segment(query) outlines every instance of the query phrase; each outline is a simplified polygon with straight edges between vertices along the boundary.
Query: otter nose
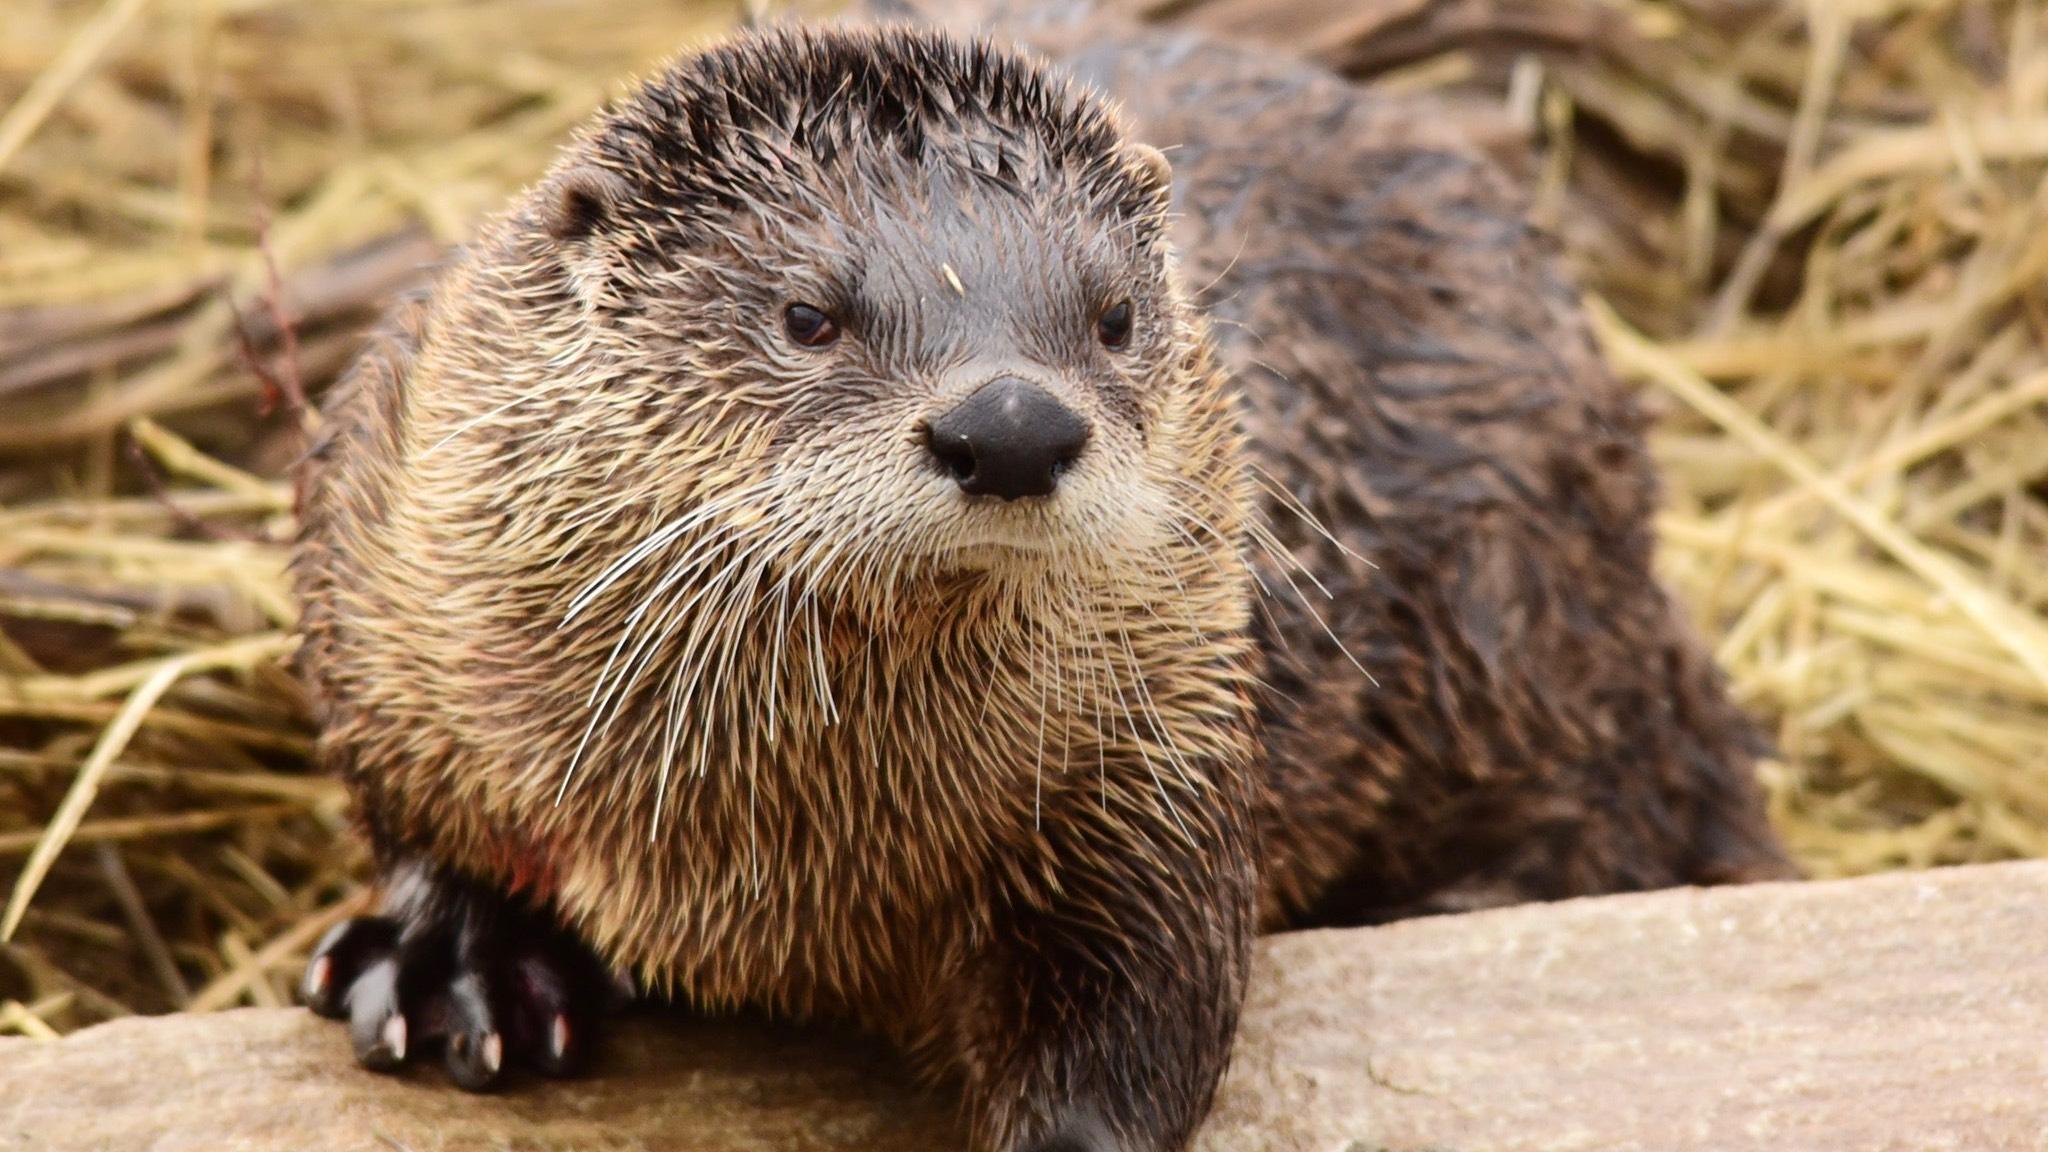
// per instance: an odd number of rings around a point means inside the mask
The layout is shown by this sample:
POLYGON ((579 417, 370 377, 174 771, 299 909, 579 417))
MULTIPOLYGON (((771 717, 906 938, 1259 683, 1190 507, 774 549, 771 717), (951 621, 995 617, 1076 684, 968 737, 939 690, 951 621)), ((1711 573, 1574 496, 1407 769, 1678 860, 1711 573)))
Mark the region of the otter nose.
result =
POLYGON ((1051 494, 1064 470, 1080 455, 1091 433, 1086 421, 1043 389, 1015 377, 1000 377, 986 384, 929 425, 927 441, 930 451, 952 473, 962 490, 971 495, 988 495, 1007 500, 1051 494))

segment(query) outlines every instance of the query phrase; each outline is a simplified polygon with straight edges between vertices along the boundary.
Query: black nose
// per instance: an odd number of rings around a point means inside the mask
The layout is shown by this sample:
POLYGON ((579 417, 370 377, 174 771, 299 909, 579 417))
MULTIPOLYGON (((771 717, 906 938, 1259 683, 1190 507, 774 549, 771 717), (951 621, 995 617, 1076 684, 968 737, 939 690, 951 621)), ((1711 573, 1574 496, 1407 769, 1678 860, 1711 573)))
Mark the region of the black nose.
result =
POLYGON ((1061 473, 1078 457, 1090 436, 1087 422, 1043 389, 1012 376, 990 381, 928 426, 928 447, 968 494, 994 496, 1007 500, 1051 494, 1061 473))

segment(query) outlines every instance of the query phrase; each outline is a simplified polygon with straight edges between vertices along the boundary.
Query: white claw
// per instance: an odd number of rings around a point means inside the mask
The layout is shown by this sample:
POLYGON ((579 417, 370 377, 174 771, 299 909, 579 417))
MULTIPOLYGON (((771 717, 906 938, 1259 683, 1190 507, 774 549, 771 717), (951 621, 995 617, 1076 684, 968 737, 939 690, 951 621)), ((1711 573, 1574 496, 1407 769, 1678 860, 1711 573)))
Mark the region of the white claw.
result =
POLYGON ((550 1045, 552 1058, 558 1060, 565 1056, 570 1040, 568 1018, 564 1015, 558 1014, 553 1019, 550 1030, 550 1045))
POLYGON ((383 1041, 394 1060, 402 1061, 405 1057, 407 1038, 407 1025, 403 1014, 393 1014, 385 1023, 382 1030, 383 1041))
POLYGON ((503 1041, 500 1033, 490 1032, 483 1038, 481 1051, 485 1067, 492 1074, 497 1073, 502 1066, 503 1052, 503 1041))
POLYGON ((306 998, 310 1000, 324 995, 328 987, 331 976, 332 958, 324 955, 315 959, 309 967, 305 978, 304 987, 306 998))

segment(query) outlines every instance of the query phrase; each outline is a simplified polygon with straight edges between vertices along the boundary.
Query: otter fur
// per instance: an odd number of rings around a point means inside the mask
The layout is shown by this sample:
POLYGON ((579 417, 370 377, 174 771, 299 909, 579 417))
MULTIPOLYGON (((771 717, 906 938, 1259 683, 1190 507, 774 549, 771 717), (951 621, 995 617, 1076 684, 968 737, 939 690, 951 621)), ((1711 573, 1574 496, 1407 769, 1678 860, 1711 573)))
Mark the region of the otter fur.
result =
POLYGON ((301 476, 303 656, 327 762, 347 781, 382 870, 383 907, 330 933, 307 971, 308 1002, 349 1022, 359 1059, 390 1068, 438 1042, 458 1083, 485 1087, 514 1059, 552 1073, 575 1067, 611 969, 695 1006, 857 1021, 960 1089, 977 1148, 1169 1152, 1192 1137, 1226 1065, 1256 930, 1787 872, 1751 779, 1757 738, 1649 568, 1656 489, 1637 406, 1601 367, 1569 290, 1506 180, 1428 118, 1309 69, 1201 41, 1053 21, 1017 32, 1079 78, 993 42, 900 26, 757 31, 681 59, 575 138, 551 171, 410 301, 327 400, 324 430, 301 476))

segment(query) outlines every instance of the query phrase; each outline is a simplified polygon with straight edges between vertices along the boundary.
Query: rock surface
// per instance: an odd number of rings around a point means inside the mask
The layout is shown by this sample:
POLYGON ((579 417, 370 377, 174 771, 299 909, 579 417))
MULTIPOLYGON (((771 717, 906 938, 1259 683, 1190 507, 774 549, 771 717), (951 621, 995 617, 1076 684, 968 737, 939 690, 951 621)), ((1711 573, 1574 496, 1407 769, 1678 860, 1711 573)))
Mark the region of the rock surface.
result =
MULTIPOLYGON (((1834 882, 1616 897, 1267 940, 1231 1079, 1199 1146, 1207 1152, 1476 1152, 1489 1149, 1800 1150, 2043 1149, 2048 1136, 2048 862, 1834 882)), ((351 1067, 342 1029, 298 1011, 253 1010, 112 1023, 58 1042, 0 1041, 0 1148, 10 1152, 314 1152, 685 1152, 872 1152, 959 1147, 944 1098, 909 1088, 887 1054, 847 1037, 652 1016, 622 1023, 597 1074, 568 1084, 521 1081, 492 1098, 461 1095, 434 1068, 390 1080, 351 1067)))

